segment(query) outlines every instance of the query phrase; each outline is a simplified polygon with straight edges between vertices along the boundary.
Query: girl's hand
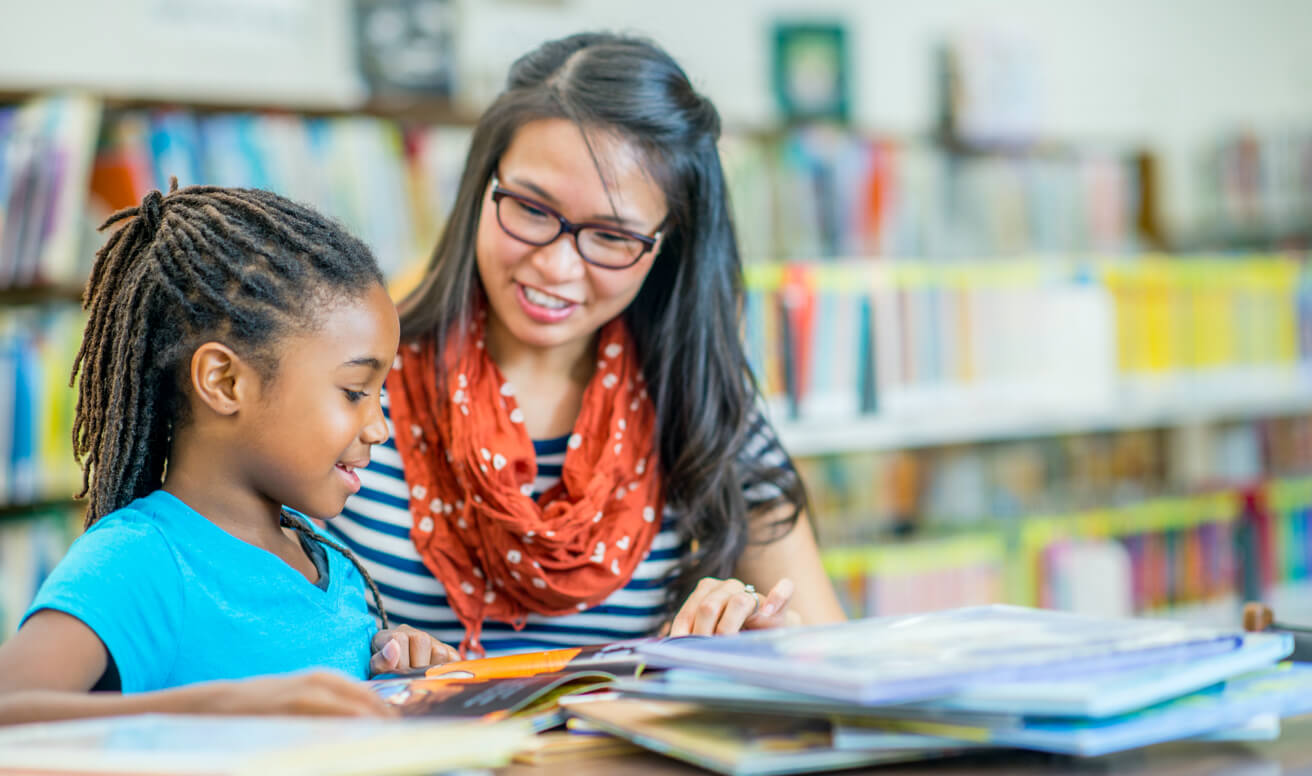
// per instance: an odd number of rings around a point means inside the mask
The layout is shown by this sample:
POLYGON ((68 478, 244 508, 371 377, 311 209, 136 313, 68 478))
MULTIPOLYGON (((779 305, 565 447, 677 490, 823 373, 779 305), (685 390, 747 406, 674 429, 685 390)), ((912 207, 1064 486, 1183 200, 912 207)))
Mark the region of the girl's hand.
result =
POLYGON ((748 589, 744 583, 736 579, 722 580, 708 577, 701 580, 674 618, 662 631, 662 635, 674 636, 695 635, 723 635, 735 633, 745 629, 762 629, 801 625, 801 616, 787 608, 795 589, 792 581, 786 578, 780 580, 766 597, 748 589))
POLYGON ((459 654, 455 649, 437 640, 429 634, 406 625, 377 632, 372 639, 373 656, 370 663, 370 675, 398 672, 459 660, 459 654))
POLYGON ((265 715, 364 716, 395 716, 398 712, 363 683, 332 672, 316 672, 285 676, 235 681, 210 682, 179 689, 177 693, 191 696, 188 708, 197 713, 232 715, 260 714, 265 715))

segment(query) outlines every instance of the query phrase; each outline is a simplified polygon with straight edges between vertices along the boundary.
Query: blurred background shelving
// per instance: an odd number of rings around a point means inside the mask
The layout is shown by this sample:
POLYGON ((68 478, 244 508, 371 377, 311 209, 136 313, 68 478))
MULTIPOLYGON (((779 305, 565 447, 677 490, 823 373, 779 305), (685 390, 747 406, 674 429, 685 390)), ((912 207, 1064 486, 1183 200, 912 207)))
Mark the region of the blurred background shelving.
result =
POLYGON ((746 269, 745 341, 769 411, 807 482, 826 564, 851 614, 892 613, 991 600, 1226 620, 1241 600, 1268 597, 1287 619, 1312 619, 1312 267, 1312 69, 1300 47, 1312 10, 1290 0, 1238 4, 1205 0, 1181 9, 1122 0, 1095 4, 841 2, 822 14, 783 0, 644 6, 594 1, 312 0, 127 0, 114 6, 69 1, 13 4, 0 31, 0 623, 7 635, 39 580, 77 532, 79 476, 71 457, 68 373, 83 320, 77 304, 104 216, 168 182, 262 186, 322 208, 375 249, 398 296, 414 283, 451 203, 473 126, 515 57, 548 37, 595 27, 650 33, 681 61, 725 116, 722 152, 746 269), (806 22, 841 30, 846 112, 821 121, 787 114, 770 79, 777 31, 806 22))

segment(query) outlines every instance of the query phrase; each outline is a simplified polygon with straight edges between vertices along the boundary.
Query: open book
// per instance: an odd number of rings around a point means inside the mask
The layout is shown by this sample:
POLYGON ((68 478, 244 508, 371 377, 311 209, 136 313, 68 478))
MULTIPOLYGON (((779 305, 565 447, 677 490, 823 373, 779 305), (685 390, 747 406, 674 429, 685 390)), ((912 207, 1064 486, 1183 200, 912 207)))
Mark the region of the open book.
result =
POLYGON ((563 696, 591 691, 624 677, 636 677, 642 672, 645 661, 637 655, 636 648, 640 642, 633 641, 518 654, 447 663, 392 677, 375 679, 369 683, 385 700, 397 706, 405 717, 472 717, 493 720, 515 715, 528 718, 535 730, 546 730, 564 720, 557 702, 563 696))
POLYGON ((481 722, 214 716, 149 714, 21 725, 0 729, 0 772, 80 774, 229 774, 332 775, 425 773, 464 768, 489 768, 507 764, 513 754, 531 742, 529 726, 516 720, 491 724, 481 722))

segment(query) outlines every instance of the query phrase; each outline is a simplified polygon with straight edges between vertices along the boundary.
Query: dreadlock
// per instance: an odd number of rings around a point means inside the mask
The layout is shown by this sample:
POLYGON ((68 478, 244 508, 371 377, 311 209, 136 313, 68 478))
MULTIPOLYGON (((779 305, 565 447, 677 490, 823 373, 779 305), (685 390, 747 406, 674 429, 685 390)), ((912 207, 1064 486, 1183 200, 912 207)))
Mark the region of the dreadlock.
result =
MULTIPOLYGON (((70 379, 78 394, 73 430, 74 453, 82 466, 82 488, 76 497, 88 499, 86 526, 162 486, 173 428, 186 420, 186 376, 192 351, 205 341, 222 341, 247 358, 264 378, 273 379, 277 364, 274 345, 286 331, 307 326, 317 306, 335 296, 356 296, 384 280, 369 248, 335 223, 312 210, 266 191, 205 186, 180 189, 172 178, 168 196, 152 190, 138 206, 117 211, 100 226, 101 231, 124 221, 97 253, 82 305, 89 316, 70 379)), ((362 574, 371 591, 384 628, 390 627, 377 586, 352 553, 296 520, 282 523, 346 556, 362 574)))

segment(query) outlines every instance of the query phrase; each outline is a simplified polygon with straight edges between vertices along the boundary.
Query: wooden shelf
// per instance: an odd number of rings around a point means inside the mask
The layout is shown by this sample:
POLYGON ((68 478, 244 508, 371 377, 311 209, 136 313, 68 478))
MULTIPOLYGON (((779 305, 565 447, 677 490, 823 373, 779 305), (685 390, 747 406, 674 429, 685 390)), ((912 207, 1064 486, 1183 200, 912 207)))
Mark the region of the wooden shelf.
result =
POLYGON ((81 304, 83 293, 83 289, 79 287, 59 286, 48 286, 44 287, 10 288, 0 288, 0 305, 9 306, 15 305, 44 304, 56 302, 75 303, 81 304))
MULTIPOLYGON (((372 97, 360 103, 346 104, 298 104, 270 101, 250 102, 182 95, 177 97, 117 95, 88 90, 68 90, 96 95, 108 110, 146 110, 183 109, 199 113, 273 113, 325 117, 366 115, 429 124, 475 126, 480 114, 450 100, 431 96, 386 96, 372 97)), ((0 89, 0 104, 13 103, 62 90, 17 91, 0 89)))
POLYGON ((49 498, 21 504, 0 504, 0 521, 7 520, 20 519, 37 512, 58 510, 65 511, 75 511, 84 508, 84 502, 74 499, 71 496, 67 498, 49 498))
POLYGON ((775 421, 784 447, 794 456, 805 457, 852 452, 895 450, 1098 432, 1153 428, 1312 413, 1312 380, 1303 379, 1270 386, 1252 385, 1246 389, 1197 391, 1164 390, 1154 395, 1146 391, 1129 391, 1100 406, 1064 409, 1019 407, 964 408, 904 417, 865 416, 838 422, 775 421))

